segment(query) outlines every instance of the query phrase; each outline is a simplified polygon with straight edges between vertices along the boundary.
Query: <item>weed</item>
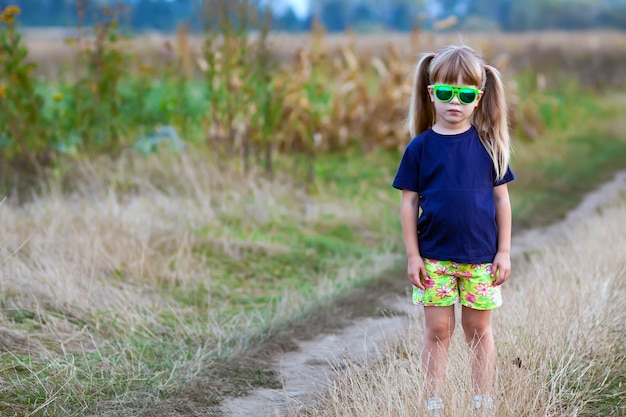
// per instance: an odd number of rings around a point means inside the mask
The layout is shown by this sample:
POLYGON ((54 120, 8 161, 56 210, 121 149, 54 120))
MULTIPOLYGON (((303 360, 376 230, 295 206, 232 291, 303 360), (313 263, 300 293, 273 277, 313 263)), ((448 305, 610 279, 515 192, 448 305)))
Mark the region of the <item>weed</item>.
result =
POLYGON ((20 12, 19 6, 7 6, 0 14, 0 72, 0 160, 18 171, 33 172, 41 176, 42 172, 42 166, 47 158, 50 144, 53 139, 52 133, 42 115, 42 108, 44 100, 37 90, 37 80, 33 75, 36 65, 28 61, 28 51, 22 36, 17 29, 18 24, 17 17, 20 12))

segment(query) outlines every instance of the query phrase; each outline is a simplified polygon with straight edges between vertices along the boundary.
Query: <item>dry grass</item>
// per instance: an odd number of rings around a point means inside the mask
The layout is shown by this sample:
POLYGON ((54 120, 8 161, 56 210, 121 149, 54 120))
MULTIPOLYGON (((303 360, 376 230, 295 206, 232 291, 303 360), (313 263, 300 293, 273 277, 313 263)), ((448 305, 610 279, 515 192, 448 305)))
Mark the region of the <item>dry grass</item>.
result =
POLYGON ((151 390, 167 391, 204 370, 217 356, 238 354, 271 328, 303 313, 314 301, 323 300, 392 265, 398 259, 385 244, 371 259, 352 262, 332 277, 325 276, 326 270, 307 276, 309 291, 286 287, 264 308, 237 305, 247 292, 264 291, 253 283, 258 277, 248 276, 249 285, 238 287, 208 266, 210 260, 230 263, 262 262, 261 258, 291 251, 289 245, 254 235, 244 238, 233 231, 233 219, 239 228, 255 230, 266 224, 300 225, 304 234, 309 226, 329 224, 328 219, 341 224, 367 224, 367 210, 319 196, 313 197, 288 184, 227 175, 200 156, 155 156, 147 158, 123 158, 116 163, 104 162, 83 165, 68 193, 57 189, 24 203, 6 199, 0 206, 0 228, 3 232, 0 260, 2 306, 0 312, 0 394, 20 403, 3 404, 0 412, 10 410, 22 412, 28 403, 45 408, 56 401, 61 409, 81 403, 90 408, 101 391, 118 405, 152 395, 151 390), (214 289, 234 293, 234 303, 227 297, 214 297, 214 289), (207 253, 205 248, 219 248, 218 253, 207 253))
MULTIPOLYGON (((1 291, 4 295, 4 308, 32 309, 36 316, 50 310, 75 319, 80 323, 97 327, 97 317, 105 311, 116 315, 115 321, 121 330, 159 327, 159 319, 164 313, 180 309, 180 304, 168 296, 168 289, 176 288, 191 291, 201 283, 212 285, 211 271, 204 264, 205 256, 196 250, 206 245, 219 246, 222 253, 236 259, 244 252, 257 252, 269 255, 287 252, 290 248, 258 239, 242 240, 229 235, 230 220, 236 219, 239 227, 285 222, 314 224, 326 216, 351 224, 364 220, 358 210, 308 196, 294 186, 261 180, 243 180, 225 175, 204 160, 183 155, 177 158, 124 159, 114 164, 84 166, 74 187, 78 190, 67 194, 55 191, 20 205, 6 200, 1 207, 0 227, 3 231, 1 291)), ((64 343, 62 335, 68 330, 55 321, 45 322, 40 334, 53 337, 52 345, 64 343)), ((221 300, 210 300, 213 307, 221 300)), ((191 331, 186 325, 180 331, 191 331)), ((70 320, 63 325, 72 327, 70 320)), ((90 340, 85 334, 81 341, 90 340)))
MULTIPOLYGON (((494 323, 498 353, 496 396, 498 407, 496 416, 626 416, 624 377, 626 373, 626 351, 624 345, 626 333, 626 224, 623 220, 626 210, 626 200, 622 200, 602 209, 602 214, 585 218, 585 222, 563 231, 558 243, 547 246, 537 242, 537 251, 515 262, 516 273, 506 286, 504 306, 495 314, 494 323)), ((421 416, 423 380, 419 360, 423 318, 419 317, 407 334, 406 340, 388 347, 368 363, 354 362, 340 372, 337 380, 306 409, 306 416, 421 416)), ((468 350, 458 330, 454 336, 445 400, 448 406, 445 416, 472 416, 469 406, 471 402, 468 350)))

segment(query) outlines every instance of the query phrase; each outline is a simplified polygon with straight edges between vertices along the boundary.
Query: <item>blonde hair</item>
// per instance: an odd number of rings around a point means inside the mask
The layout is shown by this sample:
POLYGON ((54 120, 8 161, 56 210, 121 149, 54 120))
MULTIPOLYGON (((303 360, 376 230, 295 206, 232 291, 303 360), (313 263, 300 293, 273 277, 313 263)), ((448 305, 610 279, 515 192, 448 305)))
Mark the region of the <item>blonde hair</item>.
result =
POLYGON ((468 46, 449 46, 437 54, 432 53, 426 54, 421 58, 416 68, 413 89, 408 117, 408 128, 413 138, 432 127, 436 120, 435 105, 431 102, 427 87, 434 82, 439 82, 456 85, 460 76, 464 84, 478 86, 484 93, 473 115, 472 123, 476 129, 483 145, 492 159, 497 179, 503 179, 510 161, 511 148, 508 121, 508 112, 503 83, 499 71, 494 67, 486 65, 478 53, 468 46))

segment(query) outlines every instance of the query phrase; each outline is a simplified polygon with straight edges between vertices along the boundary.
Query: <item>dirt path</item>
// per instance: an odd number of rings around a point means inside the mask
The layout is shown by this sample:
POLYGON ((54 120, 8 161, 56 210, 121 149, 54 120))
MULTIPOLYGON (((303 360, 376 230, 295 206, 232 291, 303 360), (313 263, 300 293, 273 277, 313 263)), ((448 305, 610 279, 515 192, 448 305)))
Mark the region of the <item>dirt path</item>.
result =
MULTIPOLYGON (((391 294, 381 299, 381 307, 391 311, 406 313, 392 317, 370 317, 356 320, 346 327, 332 334, 321 334, 307 341, 296 341, 299 349, 276 358, 275 370, 282 376, 284 386, 282 390, 264 389, 253 390, 247 397, 226 399, 222 405, 225 417, 240 417, 284 416, 289 408, 297 408, 307 401, 307 396, 323 387, 349 357, 351 362, 364 358, 374 352, 387 340, 392 341, 398 338, 406 327, 408 320, 414 320, 419 314, 419 309, 414 308, 407 297, 400 297, 396 294, 391 294)), ((513 237, 513 258, 521 256, 526 252, 538 250, 560 237, 561 232, 572 224, 583 221, 588 214, 593 213, 622 193, 626 193, 626 171, 617 174, 613 180, 587 195, 580 205, 568 214, 563 221, 545 228, 528 230, 513 237)))

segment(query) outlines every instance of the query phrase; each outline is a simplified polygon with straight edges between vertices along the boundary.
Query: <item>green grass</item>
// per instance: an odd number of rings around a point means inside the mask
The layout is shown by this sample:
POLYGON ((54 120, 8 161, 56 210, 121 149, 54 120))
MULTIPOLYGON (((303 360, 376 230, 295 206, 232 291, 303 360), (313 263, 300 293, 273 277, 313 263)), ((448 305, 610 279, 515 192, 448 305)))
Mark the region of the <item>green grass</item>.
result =
POLYGON ((226 218, 222 228, 201 230, 196 232, 211 241, 195 250, 206 258, 215 283, 209 288, 194 289, 188 299, 195 307, 210 308, 196 303, 203 292, 208 291, 211 296, 227 302, 230 307, 223 313, 232 314, 241 310, 252 312, 271 306, 279 300, 286 290, 293 290, 307 294, 319 284, 316 277, 336 275, 338 269, 363 260, 389 239, 389 235, 398 223, 395 215, 397 210, 387 210, 385 205, 380 205, 381 200, 391 202, 395 196, 390 184, 395 155, 381 154, 372 155, 329 156, 320 158, 316 167, 317 189, 313 192, 325 199, 344 201, 345 210, 355 210, 354 220, 345 217, 344 208, 339 208, 339 213, 329 212, 310 222, 278 221, 251 224, 239 218, 226 218))
POLYGON ((538 97, 545 123, 545 131, 535 140, 521 139, 515 144, 516 152, 512 159, 512 165, 518 177, 510 186, 514 213, 514 220, 517 227, 530 227, 543 226, 561 218, 580 201, 581 196, 590 191, 598 184, 611 179, 612 173, 626 168, 626 134, 615 127, 620 125, 622 116, 619 102, 624 99, 622 95, 608 96, 598 96, 576 90, 558 97, 553 93, 538 97))

